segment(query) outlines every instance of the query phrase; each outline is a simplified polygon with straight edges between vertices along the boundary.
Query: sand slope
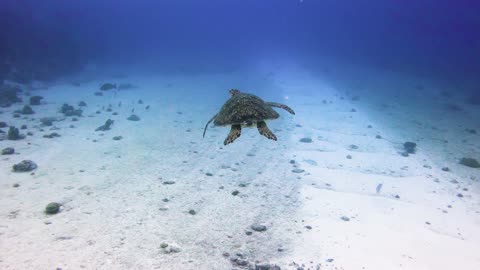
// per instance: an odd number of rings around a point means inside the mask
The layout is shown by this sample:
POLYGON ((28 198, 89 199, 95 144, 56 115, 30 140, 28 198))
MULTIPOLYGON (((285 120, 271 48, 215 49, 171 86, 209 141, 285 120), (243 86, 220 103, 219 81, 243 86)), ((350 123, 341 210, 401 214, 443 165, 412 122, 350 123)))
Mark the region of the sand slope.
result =
MULTIPOLYGON (((138 85, 136 89, 105 93, 103 97, 93 96, 101 81, 84 82, 79 86, 63 83, 34 93, 45 97, 46 104, 34 107, 36 114, 25 119, 12 119, 11 114, 18 106, 2 110, 1 120, 17 126, 24 124, 35 134, 22 141, 0 141, 0 147, 14 146, 19 155, 1 156, 0 170, 0 269, 224 269, 241 268, 231 262, 230 257, 254 263, 276 263, 284 269, 340 269, 480 269, 480 237, 478 170, 464 167, 449 153, 478 155, 478 137, 470 138, 470 145, 457 140, 447 147, 437 144, 439 138, 466 136, 462 128, 442 133, 413 124, 411 118, 434 125, 435 118, 421 119, 431 114, 411 109, 401 112, 401 99, 396 106, 386 108, 379 105, 388 98, 373 100, 361 95, 359 100, 315 75, 292 74, 279 70, 274 73, 267 72, 260 82, 244 74, 159 78, 131 77, 122 80, 138 85), (298 112, 294 117, 281 111, 281 119, 268 123, 279 139, 275 142, 262 138, 255 129, 246 129, 235 144, 224 147, 222 143, 228 132, 226 128, 211 128, 202 140, 203 126, 227 97, 228 84, 249 90, 260 84, 259 94, 269 100, 287 103, 298 112), (41 136, 52 131, 40 126, 38 119, 44 116, 62 116, 56 111, 65 102, 75 105, 80 99, 87 103, 83 116, 75 123, 69 117, 54 123, 62 137, 50 139, 41 136), (34 160, 39 166, 34 175, 11 172, 11 166, 24 159, 34 160), (409 140, 418 142, 418 152, 408 157, 400 156, 403 142, 409 140), (53 200, 63 204, 60 214, 48 216, 43 213, 44 206, 53 200), (116 121, 111 130, 99 133, 93 130, 110 118, 116 121), (255 223, 267 225, 267 231, 247 233, 255 223), (142 119, 138 122, 126 121, 132 110, 142 119), (299 142, 304 137, 312 138, 312 143, 299 142), (112 137, 120 135, 124 138, 115 142, 112 137), (162 248, 161 243, 168 243, 170 248, 162 248), (440 170, 446 166, 452 170, 448 172, 440 170), (105 111, 111 104, 112 112, 105 111)), ((469 113, 464 125, 479 128, 469 113)))

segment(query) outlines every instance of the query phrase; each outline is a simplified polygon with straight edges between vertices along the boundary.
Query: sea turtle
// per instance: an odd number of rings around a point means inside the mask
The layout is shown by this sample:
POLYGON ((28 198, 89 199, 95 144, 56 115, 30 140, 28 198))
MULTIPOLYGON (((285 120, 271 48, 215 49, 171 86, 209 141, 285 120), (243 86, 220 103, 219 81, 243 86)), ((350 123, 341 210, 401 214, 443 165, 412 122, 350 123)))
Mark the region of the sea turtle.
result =
POLYGON ((251 127, 255 124, 260 134, 272 140, 277 140, 276 136, 273 133, 268 127, 265 120, 276 119, 280 116, 272 107, 282 108, 292 114, 296 113, 289 107, 283 104, 272 102, 266 102, 253 94, 243 93, 236 89, 232 89, 229 91, 230 97, 222 107, 219 112, 208 121, 204 129, 203 138, 209 124, 213 121, 215 126, 227 126, 231 125, 231 130, 224 142, 224 145, 230 144, 241 135, 241 127, 251 127))

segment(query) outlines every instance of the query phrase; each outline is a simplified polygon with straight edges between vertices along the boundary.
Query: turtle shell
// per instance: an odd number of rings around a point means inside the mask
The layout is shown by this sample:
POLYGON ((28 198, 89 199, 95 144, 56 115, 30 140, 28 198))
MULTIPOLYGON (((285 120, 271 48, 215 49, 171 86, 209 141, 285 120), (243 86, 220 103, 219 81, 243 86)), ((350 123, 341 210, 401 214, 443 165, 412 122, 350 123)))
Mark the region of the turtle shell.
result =
POLYGON ((279 118, 279 114, 275 111, 261 99, 255 95, 243 93, 240 93, 233 96, 224 104, 214 120, 214 124, 217 126, 221 126, 238 124, 245 125, 250 125, 256 122, 266 120, 279 118))

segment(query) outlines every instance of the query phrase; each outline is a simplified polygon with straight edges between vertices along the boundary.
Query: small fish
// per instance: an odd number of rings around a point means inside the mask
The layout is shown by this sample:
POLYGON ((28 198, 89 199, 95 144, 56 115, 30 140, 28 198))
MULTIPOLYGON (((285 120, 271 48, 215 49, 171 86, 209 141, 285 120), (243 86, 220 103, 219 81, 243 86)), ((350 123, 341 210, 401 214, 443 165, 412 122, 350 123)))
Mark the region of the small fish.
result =
POLYGON ((118 107, 121 107, 122 106, 122 102, 121 101, 118 103, 118 107))
POLYGON ((377 185, 376 189, 376 193, 379 194, 383 186, 383 184, 381 183, 377 185))
POLYGON ((147 111, 150 107, 150 105, 147 105, 145 108, 147 111))
POLYGON ((132 108, 131 112, 133 113, 135 110, 135 108, 132 108))

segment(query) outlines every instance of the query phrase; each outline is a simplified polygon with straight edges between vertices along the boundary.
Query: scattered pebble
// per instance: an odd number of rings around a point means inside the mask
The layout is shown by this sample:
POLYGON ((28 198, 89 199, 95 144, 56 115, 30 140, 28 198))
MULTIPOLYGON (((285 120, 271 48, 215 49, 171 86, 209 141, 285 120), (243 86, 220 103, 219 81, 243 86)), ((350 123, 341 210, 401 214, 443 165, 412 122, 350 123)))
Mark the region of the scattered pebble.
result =
POLYGON ((301 138, 299 141, 303 143, 312 143, 312 139, 308 137, 303 137, 305 138, 301 138))
POLYGON ((55 214, 57 214, 59 212, 60 208, 61 205, 59 203, 53 202, 47 205, 45 209, 45 213, 50 215, 55 214))
POLYGON ((50 134, 47 134, 43 135, 43 138, 48 138, 52 139, 50 138, 60 137, 61 135, 55 132, 54 132, 50 134))
POLYGON ((177 183, 174 181, 168 180, 170 181, 164 181, 163 184, 166 185, 171 185, 177 183))
POLYGON ((342 220, 348 222, 346 221, 351 221, 349 220, 351 219, 346 216, 342 216, 341 218, 342 220))
POLYGON ((356 145, 352 144, 353 145, 349 145, 349 149, 352 150, 357 150, 360 148, 356 145))
POLYGON ((267 230, 267 227, 265 225, 257 224, 253 224, 249 227, 253 230, 258 232, 262 232, 267 230))

